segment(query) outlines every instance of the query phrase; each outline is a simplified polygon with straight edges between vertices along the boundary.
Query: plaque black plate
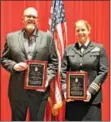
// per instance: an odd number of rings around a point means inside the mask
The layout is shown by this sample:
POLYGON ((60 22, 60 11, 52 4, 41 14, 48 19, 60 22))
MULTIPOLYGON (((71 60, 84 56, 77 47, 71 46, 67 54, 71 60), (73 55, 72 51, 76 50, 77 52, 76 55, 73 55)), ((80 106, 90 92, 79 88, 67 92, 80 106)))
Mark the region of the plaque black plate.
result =
POLYGON ((87 83, 87 72, 67 72, 67 99, 80 100, 85 100, 86 99, 86 95, 87 83))
POLYGON ((31 61, 32 60, 28 61, 27 60, 28 68, 25 73, 25 89, 35 89, 33 90, 37 89, 35 90, 39 89, 43 89, 41 90, 45 89, 46 76, 47 66, 47 62, 45 61, 41 61, 33 60, 31 61))

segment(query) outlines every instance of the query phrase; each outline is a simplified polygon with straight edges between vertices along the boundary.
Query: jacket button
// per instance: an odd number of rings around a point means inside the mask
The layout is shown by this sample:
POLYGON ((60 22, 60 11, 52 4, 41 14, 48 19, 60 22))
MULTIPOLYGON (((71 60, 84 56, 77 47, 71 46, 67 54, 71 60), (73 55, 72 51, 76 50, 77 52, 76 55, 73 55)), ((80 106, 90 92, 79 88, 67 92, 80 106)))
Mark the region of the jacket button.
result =
POLYGON ((80 63, 80 67, 81 66, 84 64, 80 63))

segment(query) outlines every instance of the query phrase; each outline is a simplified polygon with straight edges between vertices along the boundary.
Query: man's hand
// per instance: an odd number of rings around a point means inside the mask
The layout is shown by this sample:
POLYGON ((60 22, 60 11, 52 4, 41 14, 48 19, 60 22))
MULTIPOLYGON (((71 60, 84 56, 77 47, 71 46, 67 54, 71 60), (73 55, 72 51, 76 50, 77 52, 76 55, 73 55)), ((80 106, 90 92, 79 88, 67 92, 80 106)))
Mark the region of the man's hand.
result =
POLYGON ((21 62, 16 64, 15 64, 13 68, 15 71, 22 71, 26 70, 28 66, 27 63, 21 62))
POLYGON ((49 83, 47 79, 45 85, 45 89, 38 89, 35 91, 44 92, 45 92, 47 87, 48 87, 49 83))
POLYGON ((45 92, 45 89, 38 89, 35 91, 44 92, 45 92))
POLYGON ((90 92, 88 90, 87 93, 86 101, 85 99, 84 102, 89 102, 92 96, 90 92))

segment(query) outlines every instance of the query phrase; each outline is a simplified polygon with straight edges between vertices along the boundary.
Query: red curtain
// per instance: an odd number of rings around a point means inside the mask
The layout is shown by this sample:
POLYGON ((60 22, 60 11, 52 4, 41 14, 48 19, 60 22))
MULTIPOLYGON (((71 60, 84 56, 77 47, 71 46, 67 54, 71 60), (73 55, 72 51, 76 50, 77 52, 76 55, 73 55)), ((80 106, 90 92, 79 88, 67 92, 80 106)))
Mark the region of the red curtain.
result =
MULTIPOLYGON (((107 53, 109 61, 110 59, 110 37, 109 31, 110 27, 110 17, 109 13, 110 9, 110 1, 108 0, 84 1, 85 0, 81 1, 77 0, 79 1, 64 1, 65 12, 66 16, 67 25, 68 33, 68 44, 75 42, 74 27, 74 22, 79 19, 86 19, 90 24, 92 28, 91 31, 92 31, 91 36, 92 40, 96 42, 101 43, 105 46, 107 53)), ((49 28, 48 21, 50 17, 50 9, 52 2, 53 1, 1 1, 1 52, 2 52, 5 41, 5 37, 8 32, 14 31, 18 30, 22 28, 22 16, 23 10, 27 7, 31 6, 36 7, 39 13, 39 28, 45 31, 49 28)), ((1 97, 0 106, 1 110, 0 112, 2 121, 11 120, 11 114, 9 102, 8 97, 8 87, 9 81, 8 83, 9 75, 10 75, 7 71, 2 68, 1 69, 0 96, 1 97)), ((103 89, 103 94, 102 113, 102 120, 105 121, 111 120, 110 119, 109 111, 110 107, 110 82, 109 84, 110 78, 109 73, 107 78, 105 82, 102 87, 103 89)))

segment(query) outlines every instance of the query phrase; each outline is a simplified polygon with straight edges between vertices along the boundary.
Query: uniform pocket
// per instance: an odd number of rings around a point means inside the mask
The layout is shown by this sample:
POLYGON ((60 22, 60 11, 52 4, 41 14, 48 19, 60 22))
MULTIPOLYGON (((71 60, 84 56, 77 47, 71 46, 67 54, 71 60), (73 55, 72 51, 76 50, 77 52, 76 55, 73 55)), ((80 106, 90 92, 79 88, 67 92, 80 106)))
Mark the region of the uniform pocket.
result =
POLYGON ((99 56, 99 52, 93 52, 95 53, 92 53, 91 52, 90 57, 94 57, 97 56, 95 57, 99 56))

